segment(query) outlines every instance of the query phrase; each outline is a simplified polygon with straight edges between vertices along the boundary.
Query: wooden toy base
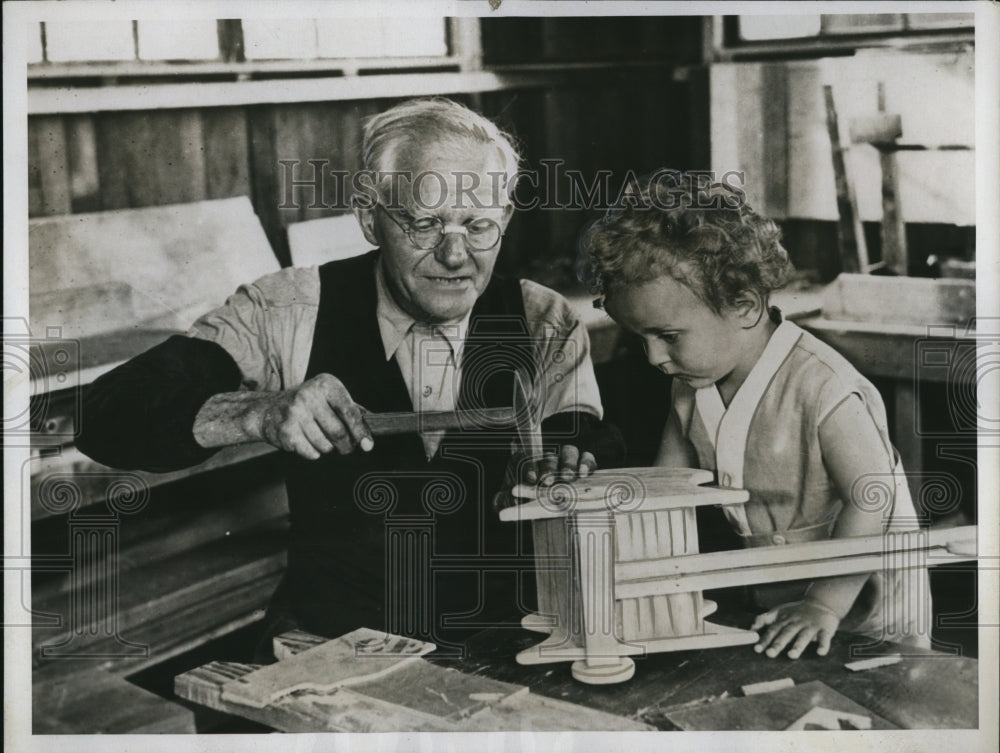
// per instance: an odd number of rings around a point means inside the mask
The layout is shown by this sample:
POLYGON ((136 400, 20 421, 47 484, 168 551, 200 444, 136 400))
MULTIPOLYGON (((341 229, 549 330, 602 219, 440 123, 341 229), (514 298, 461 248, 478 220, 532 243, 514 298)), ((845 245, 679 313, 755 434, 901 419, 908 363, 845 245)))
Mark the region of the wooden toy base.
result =
POLYGON ((617 661, 610 663, 596 663, 586 660, 575 661, 571 666, 572 677, 577 680, 589 684, 613 684, 629 680, 635 673, 635 663, 627 657, 620 657, 617 661))
MULTIPOLYGON (((629 656, 638 656, 666 651, 679 651, 752 644, 759 640, 759 634, 754 631, 740 629, 703 620, 704 633, 700 634, 628 641, 616 640, 614 651, 622 660, 629 656)), ((522 627, 537 632, 547 632, 549 637, 537 644, 518 653, 515 658, 520 665, 532 665, 571 661, 579 662, 588 659, 588 654, 582 638, 573 636, 565 629, 555 629, 551 627, 552 620, 537 614, 531 614, 522 619, 522 627)), ((592 675, 574 670, 574 677, 584 682, 603 683, 622 681, 629 678, 596 680, 584 679, 589 676, 600 677, 602 672, 596 672, 592 675)))

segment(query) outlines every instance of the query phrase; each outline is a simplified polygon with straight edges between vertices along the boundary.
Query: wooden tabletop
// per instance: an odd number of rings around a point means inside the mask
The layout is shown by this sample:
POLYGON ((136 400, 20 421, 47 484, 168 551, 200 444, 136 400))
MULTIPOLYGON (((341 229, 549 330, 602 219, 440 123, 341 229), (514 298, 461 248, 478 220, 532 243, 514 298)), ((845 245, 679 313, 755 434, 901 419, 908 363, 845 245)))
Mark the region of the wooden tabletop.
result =
MULTIPOLYGON (((385 706, 385 687, 373 694, 364 689, 353 708, 349 704, 335 714, 332 710, 338 698, 342 706, 354 697, 350 692, 312 702, 309 695, 284 700, 259 710, 224 700, 223 688, 231 681, 261 667, 215 662, 177 677, 176 689, 182 698, 287 731, 339 731, 443 730, 456 721, 427 715, 426 685, 463 677, 481 684, 496 681, 505 688, 527 690, 512 697, 518 702, 495 709, 504 716, 486 716, 476 728, 502 729, 785 730, 815 710, 829 709, 873 729, 972 729, 978 727, 978 661, 940 651, 917 650, 886 643, 873 647, 868 640, 845 633, 836 635, 829 655, 819 658, 811 648, 801 659, 768 658, 742 646, 654 654, 636 659, 635 676, 627 682, 611 685, 586 685, 572 679, 569 662, 529 666, 518 665, 514 655, 536 642, 538 636, 515 625, 485 629, 467 642, 465 655, 458 658, 429 653, 421 660, 428 669, 415 681, 401 673, 388 681, 396 706, 385 706), (844 666, 847 662, 898 653, 896 663, 855 671, 844 666), (757 696, 746 691, 745 686, 778 681, 785 686, 757 696), (453 671, 429 679, 433 665, 453 671)), ((276 638, 284 654, 294 655, 331 643, 326 639, 297 631, 276 638)), ((461 694, 449 691, 452 702, 461 694)))
MULTIPOLYGON (((796 661, 783 656, 771 659, 754 651, 751 645, 668 653, 659 653, 636 659, 635 677, 625 683, 605 686, 584 685, 571 678, 569 663, 528 666, 517 665, 514 654, 538 641, 537 635, 513 626, 507 629, 493 628, 483 631, 467 643, 469 657, 447 662, 455 669, 529 687, 531 693, 547 696, 642 721, 662 730, 678 729, 668 716, 679 706, 742 696, 743 685, 789 678, 797 685, 819 681, 899 728, 976 728, 978 724, 978 661, 944 652, 913 649, 889 643, 867 648, 868 639, 841 632, 835 636, 829 655, 820 658, 811 647, 796 661), (898 653, 904 658, 896 664, 852 672, 844 664, 877 655, 898 653)), ((734 729, 722 715, 715 729, 734 729)), ((432 653, 427 660, 437 661, 432 653)))

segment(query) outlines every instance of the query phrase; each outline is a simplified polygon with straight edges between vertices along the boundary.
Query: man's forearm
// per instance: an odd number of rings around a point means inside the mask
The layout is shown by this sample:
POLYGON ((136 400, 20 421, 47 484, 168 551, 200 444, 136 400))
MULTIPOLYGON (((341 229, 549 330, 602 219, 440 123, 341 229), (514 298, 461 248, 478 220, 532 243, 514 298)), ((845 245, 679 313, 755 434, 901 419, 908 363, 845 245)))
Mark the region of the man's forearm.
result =
POLYGON ((192 430, 195 441, 204 448, 213 448, 264 440, 261 428, 264 414, 275 399, 275 393, 245 391, 218 393, 207 400, 196 415, 192 430))

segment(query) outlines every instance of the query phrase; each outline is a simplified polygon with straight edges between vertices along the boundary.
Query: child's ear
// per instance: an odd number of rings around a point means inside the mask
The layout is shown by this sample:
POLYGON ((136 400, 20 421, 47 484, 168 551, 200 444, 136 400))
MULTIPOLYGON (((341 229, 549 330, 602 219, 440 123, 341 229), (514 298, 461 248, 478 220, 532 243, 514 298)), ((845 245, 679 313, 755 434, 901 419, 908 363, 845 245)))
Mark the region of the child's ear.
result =
POLYGON ((748 329, 753 327, 762 320, 765 313, 766 303, 763 298, 757 291, 748 290, 741 293, 734 302, 733 308, 743 328, 748 329))

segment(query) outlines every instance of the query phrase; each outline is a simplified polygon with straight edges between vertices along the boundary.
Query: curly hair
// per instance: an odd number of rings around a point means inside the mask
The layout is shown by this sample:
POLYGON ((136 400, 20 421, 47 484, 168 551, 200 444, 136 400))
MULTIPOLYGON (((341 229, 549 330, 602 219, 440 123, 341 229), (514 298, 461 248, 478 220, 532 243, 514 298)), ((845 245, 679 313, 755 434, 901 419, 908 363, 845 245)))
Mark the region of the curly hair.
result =
POLYGON ((580 249, 585 253, 593 291, 605 298, 613 288, 644 283, 666 274, 689 288, 716 313, 733 304, 742 293, 755 290, 766 303, 769 294, 785 285, 792 270, 787 252, 780 242, 780 230, 773 221, 756 213, 747 205, 743 192, 725 183, 710 183, 701 175, 662 169, 629 185, 617 204, 583 233, 580 249))

